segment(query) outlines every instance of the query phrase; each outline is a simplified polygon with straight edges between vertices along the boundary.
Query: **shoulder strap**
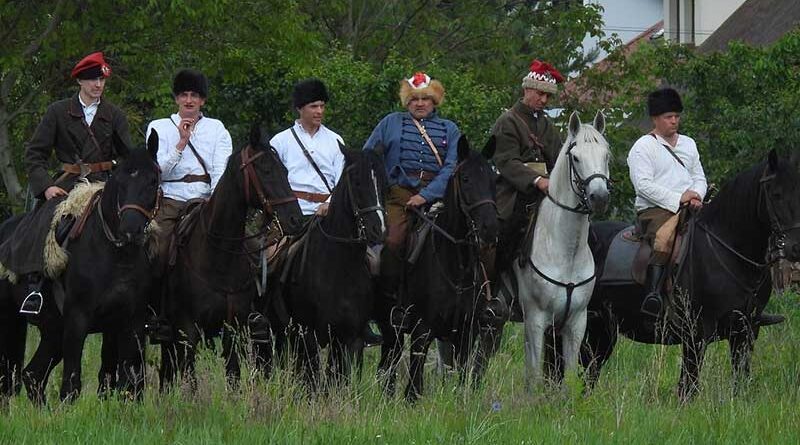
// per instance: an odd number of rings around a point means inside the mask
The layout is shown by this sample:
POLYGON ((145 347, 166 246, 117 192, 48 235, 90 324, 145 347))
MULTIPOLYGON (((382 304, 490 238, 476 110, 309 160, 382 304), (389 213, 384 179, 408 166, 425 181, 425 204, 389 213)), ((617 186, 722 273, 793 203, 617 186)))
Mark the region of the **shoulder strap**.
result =
MULTIPOLYGON (((660 143, 672 156, 682 167, 686 168, 685 164, 684 163, 674 152, 670 147, 665 144, 661 143, 660 143)), ((656 135, 652 133, 649 134, 657 141, 658 141, 658 139, 656 135)))
MULTIPOLYGON (((200 155, 190 140, 188 140, 188 145, 191 151, 196 158, 200 164, 205 176, 210 176, 206 164, 204 160, 200 155)), ((176 128, 178 128, 177 124, 170 118, 170 120, 176 128)))
POLYGON ((322 180, 326 187, 329 193, 332 193, 332 188, 316 163, 301 141, 299 137, 295 131, 293 127, 290 128, 291 132, 302 151, 304 155, 307 159, 318 175, 322 180))
POLYGON ((442 167, 443 163, 439 153, 437 149, 433 143, 425 128, 417 121, 417 119, 412 116, 411 118, 421 135, 428 145, 433 153, 436 159, 439 166, 442 167))
POLYGON ((511 115, 517 119, 523 126, 527 131, 529 137, 535 148, 539 149, 540 151, 543 150, 544 146, 539 140, 537 136, 532 132, 529 126, 522 115, 513 108, 508 111, 510 111, 511 115))

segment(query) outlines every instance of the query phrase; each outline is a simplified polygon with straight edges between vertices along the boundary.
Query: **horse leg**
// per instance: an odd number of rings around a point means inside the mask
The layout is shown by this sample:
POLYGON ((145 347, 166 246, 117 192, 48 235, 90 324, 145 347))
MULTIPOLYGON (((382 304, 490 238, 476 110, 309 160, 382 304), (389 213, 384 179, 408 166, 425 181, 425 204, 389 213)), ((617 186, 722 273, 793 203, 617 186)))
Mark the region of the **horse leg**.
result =
POLYGON ((118 352, 117 339, 115 335, 109 332, 104 332, 102 337, 101 360, 101 365, 98 374, 98 386, 97 393, 100 398, 105 398, 110 391, 117 388, 118 358, 118 352))
POLYGON ((315 333, 311 330, 305 329, 297 335, 297 363, 298 371, 303 377, 304 382, 311 392, 316 392, 319 388, 319 365, 320 347, 315 333))
POLYGON ((563 336, 556 333, 554 328, 545 329, 543 351, 543 371, 546 382, 559 385, 563 382, 564 376, 563 349, 563 336))
POLYGON ((132 327, 121 332, 117 335, 116 344, 118 351, 118 365, 119 381, 117 386, 123 395, 130 397, 136 400, 141 400, 143 395, 145 378, 145 346, 146 338, 143 327, 144 321, 137 323, 135 328, 132 327))
POLYGON ((62 401, 74 401, 80 394, 82 385, 81 378, 81 362, 84 345, 88 332, 88 322, 82 313, 64 313, 65 326, 64 324, 64 334, 62 343, 64 364, 60 397, 62 401))
POLYGON ((405 335, 392 328, 390 324, 386 323, 379 324, 384 341, 381 347, 381 355, 378 366, 378 378, 383 381, 383 389, 386 396, 393 397, 395 392, 397 371, 404 347, 405 335))
POLYGON ((408 402, 413 403, 419 398, 423 391, 424 379, 424 366, 427 353, 429 346, 432 341, 432 333, 429 328, 420 323, 418 323, 411 335, 409 374, 409 381, 405 391, 405 398, 408 402))
POLYGON ((13 308, 3 311, 4 316, 0 317, 0 398, 9 397, 19 393, 21 386, 21 372, 24 359, 27 331, 27 323, 24 317, 18 316, 13 308))
POLYGON ((585 333, 587 321, 587 311, 585 310, 573 314, 561 330, 563 363, 564 373, 574 373, 577 368, 579 360, 580 347, 585 333))
POLYGON ((586 386, 585 389, 590 390, 594 388, 599 378, 600 372, 602 367, 609 358, 616 344, 618 336, 618 327, 609 311, 603 311, 599 313, 589 312, 587 319, 587 327, 581 350, 580 361, 585 370, 584 377, 586 386))
POLYGON ((51 372, 58 364, 62 358, 62 346, 60 341, 63 330, 63 322, 61 318, 54 318, 47 324, 43 324, 40 328, 40 340, 36 352, 22 373, 22 379, 28 394, 30 400, 37 405, 44 405, 46 401, 45 389, 51 372))
POLYGON ((240 325, 238 320, 234 320, 235 326, 225 322, 223 329, 222 346, 223 344, 223 356, 225 361, 226 377, 228 387, 234 390, 238 388, 241 376, 241 372, 238 339, 240 339, 244 333, 242 329, 236 329, 240 325))
POLYGON ((436 341, 439 360, 439 370, 444 378, 455 369, 455 363, 454 356, 455 346, 450 340, 441 340, 437 339, 436 341))
POLYGON ((691 337, 684 340, 682 346, 682 366, 678 389, 678 396, 681 402, 684 403, 691 401, 699 390, 699 376, 703 363, 706 344, 704 340, 691 337))
POLYGON ((542 381, 542 357, 544 342, 544 337, 547 319, 543 313, 532 308, 526 308, 524 315, 525 340, 526 370, 527 381, 530 391, 534 390, 542 381))
POLYGON ((731 315, 730 326, 729 341, 730 357, 732 369, 734 388, 734 393, 738 393, 744 383, 749 379, 750 373, 750 361, 753 350, 755 338, 755 334, 750 319, 740 312, 736 311, 731 315))
POLYGON ((499 349, 503 334, 504 328, 503 324, 498 326, 480 328, 478 342, 478 349, 476 355, 476 385, 479 385, 488 366, 489 360, 496 354, 499 349))

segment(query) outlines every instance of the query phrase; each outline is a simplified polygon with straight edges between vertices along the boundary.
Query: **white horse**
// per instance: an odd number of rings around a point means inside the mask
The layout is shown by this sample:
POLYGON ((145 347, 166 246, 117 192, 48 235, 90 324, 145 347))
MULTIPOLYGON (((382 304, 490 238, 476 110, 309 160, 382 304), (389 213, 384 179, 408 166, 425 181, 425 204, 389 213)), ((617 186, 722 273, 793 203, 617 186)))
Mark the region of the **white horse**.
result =
POLYGON ((525 343, 528 382, 532 388, 542 381, 542 355, 546 330, 551 326, 562 336, 563 371, 568 372, 577 367, 580 346, 586 330, 587 308, 593 291, 595 266, 588 244, 589 213, 604 211, 608 203, 609 160, 610 154, 607 142, 602 134, 605 126, 605 116, 598 111, 592 125, 582 124, 575 111, 569 118, 569 133, 549 178, 549 193, 540 206, 529 256, 525 262, 513 261, 513 270, 518 284, 519 298, 524 317, 525 343))

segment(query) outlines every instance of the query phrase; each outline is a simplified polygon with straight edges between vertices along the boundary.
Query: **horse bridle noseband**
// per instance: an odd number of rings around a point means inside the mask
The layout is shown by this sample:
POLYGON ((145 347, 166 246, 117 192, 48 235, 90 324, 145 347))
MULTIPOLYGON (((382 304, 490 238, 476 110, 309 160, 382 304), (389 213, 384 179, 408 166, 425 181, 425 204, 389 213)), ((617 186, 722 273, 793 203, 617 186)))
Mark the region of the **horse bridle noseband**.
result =
POLYGON ((598 173, 593 174, 584 179, 580 175, 574 165, 574 158, 571 152, 573 148, 577 146, 577 141, 572 141, 564 154, 568 157, 568 163, 570 175, 570 185, 573 192, 579 199, 579 203, 574 207, 568 206, 560 202, 548 192, 546 195, 551 202, 563 209, 574 213, 590 215, 591 211, 589 205, 589 199, 586 193, 586 188, 592 180, 599 178, 604 180, 608 189, 611 190, 612 181, 608 176, 598 173))
POLYGON ((243 176, 245 199, 246 202, 251 203, 250 187, 251 183, 258 199, 258 203, 264 212, 277 226, 281 237, 283 237, 284 233, 280 220, 276 217, 273 210, 274 206, 285 204, 298 201, 293 194, 284 198, 274 199, 269 199, 264 190, 253 165, 254 161, 267 153, 265 149, 251 155, 250 152, 253 150, 249 144, 241 151, 241 161, 240 168, 243 172, 243 176))

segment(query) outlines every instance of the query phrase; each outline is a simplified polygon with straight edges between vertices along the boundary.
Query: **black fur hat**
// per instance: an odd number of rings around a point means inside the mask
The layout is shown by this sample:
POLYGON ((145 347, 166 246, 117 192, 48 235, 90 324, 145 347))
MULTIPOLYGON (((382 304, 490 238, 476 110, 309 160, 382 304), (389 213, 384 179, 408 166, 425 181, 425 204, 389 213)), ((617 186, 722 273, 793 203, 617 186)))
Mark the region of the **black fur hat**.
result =
POLYGON ((310 102, 321 101, 328 102, 329 98, 326 87, 323 82, 315 78, 311 78, 300 81, 296 84, 292 96, 294 108, 301 108, 310 102))
POLYGON ((206 98, 208 93, 208 81, 205 75, 196 70, 189 69, 185 69, 178 72, 175 77, 173 83, 173 94, 176 96, 185 91, 190 91, 198 93, 202 98, 206 98))
POLYGON ((664 88, 651 92, 648 97, 648 112, 650 116, 657 116, 665 113, 672 112, 682 113, 683 109, 682 101, 679 94, 673 88, 664 88))

